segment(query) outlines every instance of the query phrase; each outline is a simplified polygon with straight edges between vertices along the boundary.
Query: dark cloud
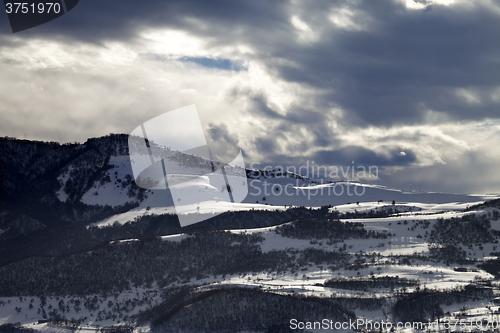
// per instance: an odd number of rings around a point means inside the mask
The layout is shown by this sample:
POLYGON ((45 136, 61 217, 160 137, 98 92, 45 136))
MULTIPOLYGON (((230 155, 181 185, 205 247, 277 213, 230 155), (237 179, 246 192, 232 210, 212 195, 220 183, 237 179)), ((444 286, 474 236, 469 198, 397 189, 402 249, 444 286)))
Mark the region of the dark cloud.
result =
MULTIPOLYGON (((375 165, 383 167, 407 167, 417 164, 417 154, 410 149, 402 149, 398 140, 420 142, 423 134, 417 131, 377 139, 377 147, 346 146, 342 141, 350 130, 368 128, 383 129, 403 125, 425 125, 429 120, 429 109, 439 114, 432 121, 452 122, 477 121, 499 117, 500 97, 499 37, 500 33, 500 5, 496 2, 462 2, 449 6, 433 5, 424 10, 408 10, 402 1, 393 0, 327 1, 306 2, 249 0, 239 1, 153 1, 143 2, 125 0, 121 1, 82 1, 69 13, 44 25, 12 35, 6 15, 0 15, 0 50, 27 44, 35 40, 49 40, 77 47, 86 43, 99 46, 113 40, 141 48, 145 31, 164 28, 184 31, 206 42, 204 55, 181 55, 174 59, 168 54, 155 54, 148 50, 138 50, 138 62, 154 60, 165 62, 178 61, 225 72, 244 70, 244 61, 257 63, 273 80, 299 88, 290 95, 301 95, 300 103, 293 103, 281 108, 272 103, 274 92, 244 84, 237 85, 224 97, 239 108, 238 112, 253 116, 262 127, 254 126, 263 133, 253 133, 254 150, 247 145, 246 157, 260 155, 271 161, 280 159, 288 164, 300 163, 318 149, 311 159, 322 165, 350 165, 354 159, 356 165, 375 165), (344 15, 344 26, 332 23, 332 15, 344 15), (295 156, 302 155, 294 161, 282 153, 283 145, 295 156), (303 22, 303 31, 294 26, 292 16, 303 22), (239 44, 248 47, 250 52, 237 51, 239 44), (387 146, 382 154, 380 147, 381 142, 387 146), (211 55, 211 50, 218 50, 219 54, 211 55)), ((224 159, 233 157, 239 143, 236 130, 223 123, 211 123, 207 130, 215 153, 224 159)), ((110 112, 106 122, 124 122, 125 116, 119 119, 110 112)), ((95 76, 96 87, 104 85, 108 78, 95 76)), ((121 92, 124 97, 135 96, 133 91, 121 92)), ((4 57, 3 62, 16 63, 16 59, 4 57)), ((403 177, 394 176, 394 182, 404 182, 403 177)), ((443 172, 441 165, 432 170, 443 172)), ((144 106, 151 99, 144 97, 144 106)), ((108 85, 115 84, 110 78, 108 85)))
POLYGON ((259 153, 269 156, 273 156, 276 150, 276 146, 275 141, 276 140, 272 139, 259 138, 255 140, 255 145, 259 153))
POLYGON ((483 152, 476 151, 465 154, 458 159, 442 164, 416 168, 406 168, 393 173, 379 176, 384 184, 397 188, 408 189, 412 183, 412 190, 416 191, 420 190, 423 191, 444 192, 466 194, 482 193, 485 194, 499 194, 500 182, 497 176, 497 171, 498 161, 490 161, 486 159, 483 152))
MULTIPOLYGON (((223 40, 225 35, 234 35, 237 31, 236 27, 260 25, 264 27, 274 25, 278 19, 286 19, 283 10, 278 8, 287 3, 283 1, 277 1, 270 3, 262 1, 243 1, 238 3, 230 1, 222 1, 218 0, 209 2, 203 1, 150 1, 146 3, 141 3, 131 0, 124 0, 116 2, 81 1, 79 5, 69 13, 55 20, 34 29, 27 30, 22 32, 23 36, 30 38, 35 37, 50 36, 97 43, 108 40, 118 40, 125 41, 135 39, 143 29, 167 27, 190 31, 193 33, 223 40), (195 18, 201 21, 193 21, 188 18, 195 18)), ((1 32, 9 36, 10 27, 1 32)))
MULTIPOLYGON (((267 96, 261 93, 249 97, 252 103, 252 107, 249 110, 253 115, 263 117, 275 120, 286 120, 285 115, 281 114, 276 110, 274 108, 270 107, 267 98, 267 96)), ((234 92, 237 94, 242 92, 234 92)))
MULTIPOLYGON (((74 42, 78 40, 97 43, 107 40, 135 40, 143 29, 166 27, 184 30, 207 39, 208 46, 232 45, 236 42, 250 45, 255 54, 246 56, 261 61, 285 80, 327 90, 319 103, 332 103, 345 110, 344 124, 351 126, 390 126, 394 124, 423 123, 428 109, 447 114, 459 119, 481 119, 498 116, 499 101, 486 98, 482 103, 466 104, 454 91, 459 88, 493 89, 499 85, 500 69, 498 63, 500 26, 498 14, 485 5, 429 6, 427 10, 408 10, 399 1, 321 1, 296 5, 288 1, 265 2, 261 1, 167 1, 151 1, 146 3, 127 0, 118 2, 98 1, 80 2, 79 6, 65 16, 37 28, 22 32, 19 36, 23 38, 50 36, 74 42), (297 32, 289 20, 294 13, 301 18, 319 38, 315 43, 303 44, 297 42, 297 32), (353 24, 361 24, 360 30, 338 28, 330 20, 329 15, 340 12, 345 7, 353 13, 353 24), (273 59, 288 59, 288 62, 277 64, 273 59)), ((185 58, 203 66, 228 69, 235 67, 229 59, 185 58)), ((257 108, 267 116, 275 118, 279 116, 265 105, 261 96, 254 96, 257 108)), ((315 113, 304 109, 302 118, 314 119, 315 113)), ((322 117, 316 117, 319 124, 322 117)))
POLYGON ((415 154, 410 150, 392 149, 382 154, 366 148, 357 146, 350 146, 337 150, 323 150, 316 152, 312 158, 317 164, 328 165, 350 165, 353 163, 359 166, 375 166, 379 167, 400 166, 407 166, 417 161, 415 154))
POLYGON ((215 159, 225 163, 229 163, 236 157, 240 150, 239 143, 236 133, 231 132, 229 128, 226 123, 222 122, 218 124, 208 124, 207 134, 208 132, 207 143, 209 144, 212 154, 215 159))
POLYGON ((228 124, 222 123, 218 124, 209 124, 208 131, 208 135, 209 133, 210 137, 214 142, 219 141, 223 141, 234 146, 238 146, 238 139, 229 133, 229 129, 227 125, 228 124))

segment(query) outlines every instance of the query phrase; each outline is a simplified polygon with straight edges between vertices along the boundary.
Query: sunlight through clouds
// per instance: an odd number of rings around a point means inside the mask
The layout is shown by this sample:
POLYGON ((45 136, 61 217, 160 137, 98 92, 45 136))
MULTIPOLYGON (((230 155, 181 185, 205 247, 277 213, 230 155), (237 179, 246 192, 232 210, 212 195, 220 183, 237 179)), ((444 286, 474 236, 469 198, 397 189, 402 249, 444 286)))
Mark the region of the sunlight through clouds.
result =
POLYGON ((204 127, 221 130, 242 148, 248 161, 281 159, 288 163, 317 157, 337 165, 352 163, 346 156, 373 161, 396 179, 398 173, 465 162, 476 154, 484 154, 484 166, 490 166, 500 155, 490 147, 498 141, 498 128, 488 123, 497 120, 500 103, 498 63, 499 46, 491 41, 497 38, 499 5, 489 0, 469 2, 463 0, 409 1, 404 0, 372 2, 360 0, 340 3, 284 1, 264 5, 256 2, 243 2, 237 7, 228 3, 223 11, 200 2, 194 11, 180 4, 154 3, 149 11, 127 11, 110 24, 97 20, 91 25, 77 16, 68 16, 22 35, 0 34, 0 94, 1 134, 18 137, 27 134, 27 138, 71 142, 111 133, 126 133, 138 123, 169 110, 196 103, 204 127))

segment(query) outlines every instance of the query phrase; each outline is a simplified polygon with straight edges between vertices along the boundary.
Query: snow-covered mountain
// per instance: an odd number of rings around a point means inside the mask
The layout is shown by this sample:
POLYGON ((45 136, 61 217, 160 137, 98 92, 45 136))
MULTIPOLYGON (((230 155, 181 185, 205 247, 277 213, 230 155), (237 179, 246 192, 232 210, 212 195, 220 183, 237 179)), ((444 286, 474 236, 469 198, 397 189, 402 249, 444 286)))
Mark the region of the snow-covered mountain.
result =
MULTIPOLYGON (((224 166, 228 177, 236 177, 249 188, 247 197, 239 204, 216 198, 203 203, 174 202, 168 190, 140 188, 134 181, 126 135, 111 135, 78 144, 35 142, 5 138, 0 140, 0 330, 77 331, 127 332, 206 331, 206 327, 219 327, 220 331, 287 332, 291 329, 290 313, 301 314, 295 324, 320 321, 325 317, 337 322, 356 320, 422 321, 428 323, 440 317, 441 322, 467 318, 481 323, 500 311, 495 297, 500 295, 500 266, 498 243, 500 235, 500 200, 484 201, 485 197, 452 194, 406 192, 377 185, 352 182, 327 182, 277 170, 245 170, 229 165, 224 166), (182 228, 175 214, 201 214, 208 220, 182 228)), ((171 174, 178 179, 175 186, 184 186, 183 180, 190 179, 189 191, 206 189, 221 190, 211 180, 212 164, 209 160, 155 146, 153 150, 166 159, 171 174), (207 169, 207 175, 193 177, 201 168, 207 169)), ((423 329, 399 330, 406 332, 440 330, 427 324, 423 329)), ((468 323, 465 328, 470 331, 478 327, 468 323)))
MULTIPOLYGON (((135 183, 128 153, 128 135, 110 135, 105 137, 90 139, 82 144, 60 144, 53 142, 38 142, 8 138, 0 139, 0 230, 9 230, 6 221, 17 215, 23 230, 39 229, 44 226, 111 221, 127 222, 147 212, 156 214, 171 213, 207 213, 230 210, 267 209, 281 209, 287 206, 302 206, 311 207, 332 206, 360 202, 394 202, 401 204, 416 202, 421 203, 478 202, 485 198, 476 196, 436 193, 406 192, 377 185, 352 182, 332 182, 309 178, 298 174, 273 170, 242 170, 229 164, 224 167, 229 176, 241 177, 241 182, 248 187, 248 194, 242 202, 233 204, 216 198, 208 202, 185 203, 176 201, 176 211, 169 190, 143 189, 135 183)), ((210 170, 211 160, 155 146, 156 153, 171 161, 169 167, 179 167, 172 171, 180 179, 192 169, 203 167, 210 170)), ((208 177, 197 177, 197 182, 190 182, 190 193, 212 186, 215 192, 219 190, 212 185, 213 179, 208 177)), ((214 162, 217 169, 219 162, 214 162)))

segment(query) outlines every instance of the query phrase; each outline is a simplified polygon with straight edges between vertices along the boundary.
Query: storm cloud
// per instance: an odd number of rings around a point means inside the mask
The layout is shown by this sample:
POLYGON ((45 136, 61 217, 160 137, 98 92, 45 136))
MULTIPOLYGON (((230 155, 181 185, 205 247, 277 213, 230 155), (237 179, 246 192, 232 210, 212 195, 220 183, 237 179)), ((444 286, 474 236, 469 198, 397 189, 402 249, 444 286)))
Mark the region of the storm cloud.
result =
POLYGON ((500 3, 487 0, 470 1, 456 0, 416 1, 409 0, 300 2, 296 1, 143 1, 83 1, 69 13, 44 25, 15 34, 11 32, 6 15, 0 17, 0 135, 46 140, 77 141, 114 132, 126 133, 151 117, 187 105, 196 104, 208 139, 221 159, 230 160, 237 147, 243 149, 248 165, 255 161, 296 165, 311 160, 326 165, 378 165, 383 172, 380 178, 385 184, 402 188, 413 176, 420 179, 427 169, 437 173, 432 187, 443 186, 442 191, 492 191, 492 187, 500 185, 500 175, 491 172, 488 180, 478 178, 464 186, 454 186, 443 175, 448 168, 465 179, 472 169, 491 170, 500 156, 493 147, 499 142, 500 119, 500 3))

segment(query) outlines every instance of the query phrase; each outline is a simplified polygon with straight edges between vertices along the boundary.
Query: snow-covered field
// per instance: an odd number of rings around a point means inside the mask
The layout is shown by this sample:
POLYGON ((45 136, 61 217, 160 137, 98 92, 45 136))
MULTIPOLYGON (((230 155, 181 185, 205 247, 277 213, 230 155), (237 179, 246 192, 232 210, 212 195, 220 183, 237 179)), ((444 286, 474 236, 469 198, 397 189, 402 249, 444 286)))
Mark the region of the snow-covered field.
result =
POLYGON ((134 288, 126 292, 108 296, 98 295, 55 297, 47 297, 42 310, 42 299, 36 296, 16 297, 0 297, 0 324, 11 323, 18 323, 26 327, 45 332, 67 333, 76 331, 69 326, 56 326, 43 321, 43 311, 49 313, 51 309, 58 309, 69 321, 74 318, 80 321, 77 332, 85 332, 96 331, 101 327, 106 326, 131 324, 129 317, 160 303, 161 299, 158 287, 153 286, 149 288, 134 288), (92 306, 96 309, 90 310, 92 306), (119 306, 120 310, 116 310, 119 306))
MULTIPOLYGON (((430 242, 427 234, 439 219, 459 218, 470 213, 463 210, 492 198, 488 196, 400 191, 382 186, 349 182, 325 182, 304 178, 272 176, 252 179, 240 178, 248 183, 248 196, 235 204, 214 196, 213 200, 203 200, 203 191, 217 191, 210 176, 199 177, 195 181, 179 182, 175 185, 189 200, 175 203, 169 190, 148 189, 136 208, 107 218, 94 224, 102 228, 115 223, 124 224, 142 216, 168 214, 186 215, 194 213, 215 214, 227 211, 264 210, 283 210, 293 205, 315 208, 330 206, 330 212, 349 213, 368 213, 378 216, 391 211, 391 216, 376 218, 355 218, 342 221, 361 223, 367 231, 387 234, 386 238, 347 239, 335 242, 324 239, 308 239, 288 238, 276 232, 277 227, 229 230, 233 233, 260 234, 264 240, 258 244, 263 253, 274 251, 288 251, 295 253, 311 248, 333 253, 342 248, 350 255, 350 265, 354 266, 355 257, 365 258, 354 270, 348 267, 338 269, 310 263, 295 271, 290 270, 283 272, 268 271, 193 279, 183 285, 205 289, 224 286, 256 287, 266 291, 281 294, 300 294, 310 296, 338 298, 368 297, 388 300, 382 309, 372 310, 354 309, 357 318, 380 320, 390 317, 389 310, 394 301, 394 289, 349 290, 324 286, 325 281, 333 278, 384 277, 389 276, 418 281, 418 286, 405 287, 403 292, 413 292, 419 287, 443 291, 481 281, 494 281, 495 277, 473 264, 459 266, 430 259, 430 242)), ((161 302, 160 289, 155 286, 147 289, 138 288, 116 295, 90 295, 83 298, 74 297, 48 298, 43 309, 60 308, 67 319, 78 318, 83 321, 77 331, 96 330, 100 327, 133 322, 130 316, 161 302), (81 304, 92 298, 99 309, 92 311, 81 304), (117 304, 126 308, 119 314, 111 309, 117 304)), ((119 206, 133 201, 125 181, 131 177, 132 170, 127 156, 113 156, 108 163, 113 167, 105 172, 110 181, 96 183, 80 198, 84 204, 119 206)), ((0 298, 0 323, 16 323, 45 332, 69 332, 71 328, 51 326, 47 323, 39 323, 41 298, 34 296, 0 298)), ((499 309, 492 299, 443 306, 448 318, 456 317, 460 311, 475 319, 483 319, 499 309)), ((478 263, 490 258, 492 252, 498 251, 496 242, 477 245, 457 245, 471 262, 478 263)), ((61 201, 69 200, 64 188, 70 177, 71 168, 57 178, 62 186, 56 194, 61 201)), ((163 242, 181 242, 191 236, 186 234, 162 236, 163 242)), ((500 230, 500 219, 491 219, 491 229, 500 230)), ((472 212, 479 215, 493 213, 493 207, 472 212)), ((138 241, 131 239, 114 242, 121 243, 138 241)), ((149 327, 145 326, 140 329, 147 332, 149 327)), ((177 281, 173 287, 183 286, 177 281)))
MULTIPOLYGON (((265 239, 259 244, 263 252, 286 250, 300 251, 309 248, 321 249, 325 251, 335 251, 344 246, 350 254, 362 254, 374 259, 356 270, 344 269, 333 271, 326 267, 310 264, 295 272, 263 272, 222 276, 213 276, 201 279, 194 279, 184 284, 194 287, 209 288, 227 285, 245 287, 257 287, 269 292, 284 294, 299 294, 321 297, 371 297, 387 299, 387 306, 379 310, 354 309, 356 317, 371 320, 379 320, 385 318, 395 290, 380 289, 364 291, 332 288, 323 286, 326 281, 334 277, 354 278, 362 276, 382 277, 389 276, 418 280, 420 287, 445 291, 460 286, 465 286, 478 280, 495 280, 492 275, 474 266, 468 266, 468 271, 456 271, 456 265, 447 266, 439 262, 433 263, 424 259, 429 253, 429 245, 422 235, 425 231, 423 225, 429 228, 440 218, 460 217, 467 213, 461 211, 474 202, 422 203, 413 201, 389 205, 376 201, 338 205, 330 209, 345 213, 396 209, 400 212, 391 216, 382 218, 348 219, 344 221, 363 223, 366 230, 390 232, 391 236, 385 239, 348 239, 342 242, 331 244, 321 239, 299 239, 287 238, 275 232, 277 227, 237 230, 230 230, 234 233, 258 233, 265 239), (413 254, 423 255, 406 264, 399 264, 393 260, 401 255, 413 254)), ((100 295, 88 295, 86 299, 96 298, 100 309, 92 311, 75 304, 76 297, 48 298, 45 309, 66 307, 65 317, 83 319, 79 331, 97 330, 99 327, 126 323, 128 319, 124 319, 123 315, 131 316, 161 301, 159 289, 154 287, 150 289, 137 288, 125 293, 104 297, 100 295), (126 304, 134 301, 136 305, 119 317, 110 310, 117 304, 126 304)), ((54 327, 46 323, 39 323, 42 314, 38 313, 41 300, 36 296, 0 298, 0 323, 20 323, 24 326, 47 332, 69 332, 69 327, 54 327)), ((490 299, 446 306, 450 319, 456 313, 465 308, 470 318, 481 319, 497 307, 490 299)), ((141 214, 174 212, 173 207, 157 207, 146 210, 142 208, 115 216, 98 224, 103 225, 116 221, 123 223, 141 214)), ((483 244, 482 249, 475 246, 465 249, 470 258, 481 260, 494 250, 494 244, 483 244)), ((284 209, 284 206, 274 206, 250 204, 238 204, 238 209, 284 209)), ((185 234, 162 236, 163 241, 172 242, 179 242, 190 236, 185 234)), ((491 212, 490 208, 473 212, 479 214, 491 212)), ((494 221, 493 227, 500 229, 499 221, 494 221)), ((218 203, 212 202, 206 205, 215 208, 218 203)), ((416 287, 409 287, 404 290, 411 293, 416 287)), ((119 242, 137 241, 132 239, 119 242)), ((82 297, 80 304, 84 302, 82 297)), ((146 326, 141 330, 147 330, 146 326)))

